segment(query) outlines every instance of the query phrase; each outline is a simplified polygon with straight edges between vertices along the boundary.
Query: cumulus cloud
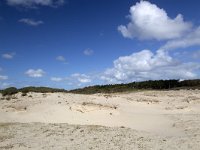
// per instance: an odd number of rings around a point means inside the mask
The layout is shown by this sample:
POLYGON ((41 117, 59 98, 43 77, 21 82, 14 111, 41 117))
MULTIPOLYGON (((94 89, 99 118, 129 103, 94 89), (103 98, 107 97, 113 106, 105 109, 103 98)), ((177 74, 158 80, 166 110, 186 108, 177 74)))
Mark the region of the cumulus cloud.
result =
POLYGON ((64 78, 57 77, 53 77, 52 76, 51 81, 58 82, 62 81, 63 79, 64 78))
POLYGON ((78 82, 83 83, 90 83, 91 81, 91 80, 90 76, 83 74, 76 73, 71 75, 72 78, 77 80, 78 82))
POLYGON ((88 56, 93 55, 94 51, 91 49, 87 49, 83 51, 84 55, 88 56))
POLYGON ((200 64, 196 63, 188 62, 190 63, 182 63, 172 58, 166 51, 158 50, 155 54, 149 50, 143 50, 141 51, 128 56, 119 57, 118 59, 114 61, 114 67, 106 70, 102 76, 101 75, 101 79, 102 79, 109 83, 120 83, 138 81, 148 80, 169 79, 189 79, 196 78, 197 76, 196 71, 200 69, 200 64))
POLYGON ((70 87, 75 88, 83 86, 87 86, 91 84, 92 82, 92 77, 88 75, 85 74, 75 73, 73 74, 72 74, 69 76, 65 78, 64 77, 64 81, 66 81, 67 85, 72 86, 70 87))
POLYGON ((184 23, 183 16, 179 14, 173 19, 168 16, 165 10, 158 7, 154 4, 149 3, 151 2, 145 1, 141 1, 133 5, 130 9, 130 13, 129 17, 130 21, 127 26, 123 25, 118 26, 118 29, 124 37, 129 38, 138 38, 142 40, 150 39, 163 40, 167 40, 181 37, 182 35, 191 29, 192 25, 191 23, 185 22, 184 23))
POLYGON ((8 78, 8 76, 6 76, 0 75, 0 80, 7 80, 8 78))
POLYGON ((6 0, 8 5, 13 6, 19 6, 27 8, 37 8, 39 6, 44 6, 57 7, 63 5, 65 2, 65 0, 6 0))
POLYGON ((29 18, 23 18, 17 21, 31 26, 38 26, 44 23, 43 21, 39 20, 37 21, 33 19, 29 18))
POLYGON ((4 53, 3 55, 2 53, 2 58, 7 59, 13 59, 15 55, 15 53, 4 53))
POLYGON ((88 75, 79 73, 75 73, 68 76, 64 77, 52 77, 49 79, 55 83, 53 84, 57 84, 54 82, 59 82, 59 84, 65 84, 67 87, 67 85, 71 87, 72 88, 74 88, 86 86, 93 84, 93 82, 92 84, 94 78, 97 79, 97 77, 95 76, 88 75))
POLYGON ((185 48, 193 46, 199 46, 200 44, 200 27, 198 27, 191 32, 185 36, 184 36, 180 38, 168 41, 165 45, 161 47, 161 49, 168 50, 170 50, 180 48, 185 48))
POLYGON ((28 70, 24 73, 30 77, 38 78, 39 77, 43 77, 45 73, 42 69, 33 70, 35 69, 30 69, 28 70))

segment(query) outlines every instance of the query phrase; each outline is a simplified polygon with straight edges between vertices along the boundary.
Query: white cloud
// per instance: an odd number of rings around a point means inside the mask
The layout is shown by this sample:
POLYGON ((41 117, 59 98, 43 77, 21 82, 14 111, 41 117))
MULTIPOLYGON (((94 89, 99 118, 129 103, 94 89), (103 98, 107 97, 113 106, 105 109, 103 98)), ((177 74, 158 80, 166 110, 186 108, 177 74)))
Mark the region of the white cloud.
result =
POLYGON ((84 55, 91 56, 89 55, 93 55, 94 51, 91 49, 87 49, 83 51, 84 55))
POLYGON ((34 77, 35 78, 39 77, 43 77, 45 73, 42 69, 36 69, 38 70, 30 69, 28 70, 24 73, 30 77, 34 77))
POLYGON ((165 45, 160 48, 162 49, 168 50, 180 48, 185 48, 193 46, 199 46, 200 44, 200 27, 198 27, 195 29, 190 33, 183 37, 176 39, 168 41, 165 45))
POLYGON ((64 56, 58 56, 57 55, 56 60, 60 61, 65 62, 66 60, 64 56))
POLYGON ((124 37, 129 38, 135 38, 135 37, 143 40, 148 39, 165 40, 177 38, 181 37, 182 35, 191 29, 192 25, 188 22, 184 22, 182 15, 180 14, 177 15, 176 18, 172 19, 169 17, 164 9, 161 9, 154 4, 149 3, 151 2, 145 1, 141 1, 133 5, 130 9, 130 13, 129 17, 131 21, 129 22, 127 26, 121 25, 117 28, 122 34, 124 37))
POLYGON ((60 61, 64 63, 64 64, 68 64, 68 62, 67 62, 65 57, 60 55, 61 56, 57 56, 56 59, 58 61, 60 61))
POLYGON ((8 78, 8 76, 6 76, 0 75, 0 80, 7 80, 8 78))
POLYGON ((23 18, 17 21, 23 23, 24 23, 31 26, 37 26, 43 24, 44 22, 40 20, 37 21, 33 19, 29 18, 23 18))
POLYGON ((90 79, 86 78, 80 78, 77 80, 81 83, 90 83, 92 81, 90 79))
POLYGON ((101 80, 102 79, 109 83, 119 83, 148 80, 169 79, 190 79, 198 77, 196 76, 198 75, 194 72, 200 69, 200 64, 190 62, 188 63, 182 63, 172 58, 166 51, 158 50, 155 55, 154 53, 153 53, 149 50, 145 50, 138 52, 128 56, 119 57, 118 59, 114 61, 114 67, 106 70, 104 74, 104 75, 101 76, 101 80))
POLYGON ((63 79, 64 78, 57 77, 53 77, 52 76, 51 81, 58 82, 62 81, 63 79))
POLYGON ((91 80, 90 76, 84 74, 74 73, 76 74, 72 74, 71 77, 81 83, 90 83, 91 81, 91 80))
POLYGON ((15 55, 15 53, 4 53, 6 54, 2 54, 2 57, 5 59, 13 59, 13 58, 15 55))
POLYGON ((13 6, 19 6, 27 8, 37 8, 39 6, 44 6, 57 7, 63 5, 65 2, 65 0, 6 0, 8 5, 13 6))
POLYGON ((73 73, 75 74, 72 74, 68 76, 63 78, 61 77, 53 77, 52 76, 51 81, 56 82, 61 82, 62 80, 62 84, 63 83, 70 86, 71 88, 75 88, 79 87, 86 86, 90 85, 92 82, 92 78, 94 78, 89 75, 77 73, 73 73))

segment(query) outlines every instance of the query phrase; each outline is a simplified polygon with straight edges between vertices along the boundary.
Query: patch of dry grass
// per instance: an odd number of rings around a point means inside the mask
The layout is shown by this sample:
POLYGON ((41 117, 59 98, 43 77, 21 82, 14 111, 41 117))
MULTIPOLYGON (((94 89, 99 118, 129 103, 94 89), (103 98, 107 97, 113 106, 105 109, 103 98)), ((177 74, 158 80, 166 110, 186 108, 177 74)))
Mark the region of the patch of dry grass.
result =
POLYGON ((82 105, 85 106, 93 106, 106 108, 113 109, 117 109, 117 106, 115 105, 102 104, 98 103, 90 102, 83 102, 82 105))

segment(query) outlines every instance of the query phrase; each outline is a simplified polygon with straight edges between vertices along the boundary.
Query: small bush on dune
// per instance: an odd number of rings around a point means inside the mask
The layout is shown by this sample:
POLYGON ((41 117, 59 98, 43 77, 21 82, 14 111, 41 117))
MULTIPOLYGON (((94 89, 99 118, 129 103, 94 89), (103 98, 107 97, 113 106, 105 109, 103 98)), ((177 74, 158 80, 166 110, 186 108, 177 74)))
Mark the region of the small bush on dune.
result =
POLYGON ((19 89, 20 92, 25 93, 31 92, 44 93, 48 93, 61 92, 65 92, 67 91, 63 89, 59 89, 47 87, 37 87, 29 86, 31 87, 26 87, 19 89))
POLYGON ((27 93, 22 93, 21 96, 27 96, 27 93))
POLYGON ((11 97, 9 96, 10 97, 6 97, 6 100, 11 100, 11 97))
POLYGON ((3 97, 4 96, 8 95, 12 95, 18 93, 18 89, 14 87, 9 87, 11 88, 4 89, 2 92, 3 97))

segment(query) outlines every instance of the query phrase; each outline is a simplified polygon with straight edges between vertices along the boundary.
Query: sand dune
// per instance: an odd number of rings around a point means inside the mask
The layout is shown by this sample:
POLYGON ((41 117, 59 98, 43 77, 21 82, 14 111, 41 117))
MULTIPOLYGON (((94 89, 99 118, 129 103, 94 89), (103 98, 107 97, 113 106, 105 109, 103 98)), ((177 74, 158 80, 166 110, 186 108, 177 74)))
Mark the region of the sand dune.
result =
POLYGON ((26 149, 28 145, 31 149, 61 149, 80 149, 80 143, 88 141, 90 136, 95 137, 97 141, 104 142, 101 146, 94 142, 93 144, 87 144, 84 149, 90 149, 90 145, 94 149, 181 149, 197 149, 200 144, 200 90, 181 90, 179 91, 145 91, 130 93, 104 94, 84 95, 64 93, 49 93, 45 94, 37 93, 30 93, 26 96, 21 96, 21 93, 16 94, 11 100, 7 100, 1 96, 0 105, 0 130, 4 130, 3 135, 0 135, 0 149, 6 149, 6 146, 10 145, 10 149, 26 149), (37 141, 44 136, 46 139, 47 133, 43 134, 44 130, 51 131, 53 132, 50 139, 48 136, 49 144, 44 144, 48 141, 46 141, 37 145, 37 141), (81 132, 81 137, 71 134, 70 136, 66 133, 70 132, 65 130, 66 128, 78 132, 82 129, 88 132, 81 132), (105 141, 104 136, 109 135, 117 136, 118 134, 123 135, 117 143, 116 141, 116 137, 111 138, 107 141, 105 141), (16 145, 16 141, 21 140, 23 146, 16 145), (64 139, 69 140, 70 137, 76 138, 65 143, 63 141, 64 139), (53 138, 57 138, 59 139, 55 145, 53 138), (124 141, 129 142, 129 146, 124 145, 124 141), (54 145, 58 148, 51 148, 50 145, 54 145), (117 147, 113 145, 114 140, 117 144, 117 147), (37 132, 37 135, 34 136, 32 132, 37 132), (32 137, 33 141, 28 141, 32 137), (5 123, 11 123, 6 126, 5 123), (8 138, 3 138, 4 136, 8 136, 8 138), (10 135, 13 131, 15 134, 10 135), (102 129, 102 133, 98 132, 102 129), (61 130, 63 134, 60 134, 61 130), (135 139, 136 137, 141 139, 135 139))

